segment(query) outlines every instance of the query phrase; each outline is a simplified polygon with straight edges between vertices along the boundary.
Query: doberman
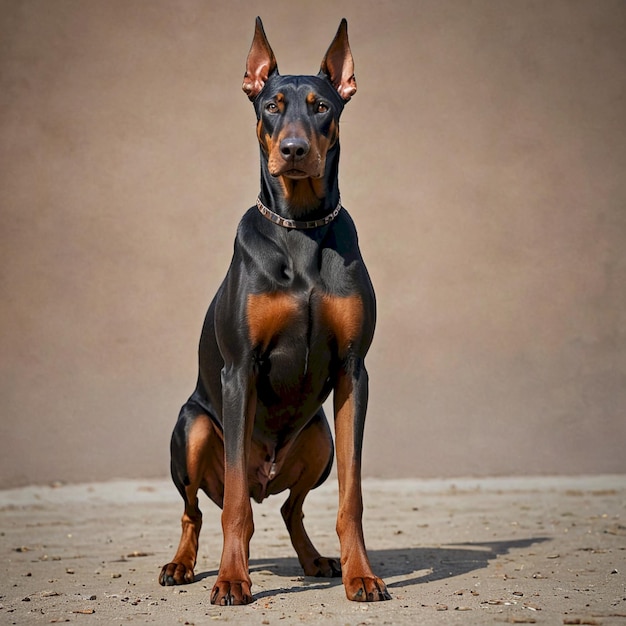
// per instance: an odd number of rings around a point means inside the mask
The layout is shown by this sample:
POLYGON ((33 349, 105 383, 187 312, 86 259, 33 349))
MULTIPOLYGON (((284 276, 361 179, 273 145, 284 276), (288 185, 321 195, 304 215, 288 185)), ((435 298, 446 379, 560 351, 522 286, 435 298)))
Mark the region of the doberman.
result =
POLYGON ((362 526, 361 457, 368 388, 364 359, 373 338, 376 311, 374 292, 358 246, 354 223, 340 203, 338 183, 338 121, 344 105, 356 92, 352 54, 348 43, 346 19, 342 21, 316 76, 281 76, 261 22, 258 17, 242 86, 256 110, 261 166, 261 189, 257 204, 246 212, 238 227, 230 268, 206 314, 199 347, 199 373, 196 390, 182 408, 171 439, 171 473, 185 503, 180 544, 172 562, 163 567, 158 580, 163 586, 193 582, 202 517, 196 494, 200 488, 222 509, 223 549, 217 580, 210 595, 212 604, 239 605, 253 601, 248 567, 249 543, 254 530, 250 497, 258 501, 289 489, 289 497, 280 509, 305 576, 342 577, 348 599, 359 601, 375 601, 391 599, 384 582, 373 574, 365 548, 362 526), (334 456, 333 440, 322 405, 333 390, 339 489, 338 530, 341 560, 321 557, 304 530, 302 506, 306 495, 329 476, 334 456))

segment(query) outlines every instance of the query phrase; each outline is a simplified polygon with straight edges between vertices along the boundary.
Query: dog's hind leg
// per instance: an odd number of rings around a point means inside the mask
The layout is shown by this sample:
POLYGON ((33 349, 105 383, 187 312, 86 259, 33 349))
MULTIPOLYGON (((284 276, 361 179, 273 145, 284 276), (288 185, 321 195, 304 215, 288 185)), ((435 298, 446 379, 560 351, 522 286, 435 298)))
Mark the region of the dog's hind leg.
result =
POLYGON ((193 582, 198 549, 198 541, 202 523, 202 514, 198 505, 198 489, 203 489, 221 507, 223 503, 223 443, 220 432, 205 412, 193 402, 188 402, 182 409, 173 433, 171 443, 171 466, 172 478, 184 501, 184 511, 181 521, 182 531, 178 549, 171 562, 163 566, 159 576, 160 585, 179 585, 193 582))
POLYGON ((281 508, 281 512, 305 575, 319 577, 341 577, 341 569, 339 559, 322 557, 311 541, 304 527, 303 503, 309 491, 323 483, 330 472, 333 462, 334 448, 328 423, 322 409, 318 413, 300 434, 290 450, 288 458, 281 470, 280 483, 287 484, 290 490, 290 495, 281 508))

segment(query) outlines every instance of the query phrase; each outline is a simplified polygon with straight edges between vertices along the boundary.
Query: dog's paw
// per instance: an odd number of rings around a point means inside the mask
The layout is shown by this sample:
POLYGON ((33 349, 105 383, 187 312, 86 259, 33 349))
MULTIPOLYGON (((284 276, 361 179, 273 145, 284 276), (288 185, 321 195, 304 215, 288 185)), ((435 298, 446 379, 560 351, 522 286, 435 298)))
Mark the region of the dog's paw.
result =
POLYGON ((240 605, 245 605, 254 601, 251 592, 251 583, 248 581, 232 581, 218 580, 213 588, 211 595, 211 603, 215 605, 227 606, 240 605))
POLYGON ((192 583, 194 580, 194 574, 193 569, 181 563, 169 563, 163 566, 158 579, 159 583, 164 586, 171 586, 192 583))
POLYGON ((363 602, 371 602, 391 600, 391 596, 387 590, 385 583, 380 578, 373 576, 359 577, 349 579, 344 581, 346 595, 349 600, 363 602))
POLYGON ((327 578, 340 577, 341 575, 341 567, 339 559, 336 559, 324 557, 318 557, 313 561, 312 565, 303 568, 306 576, 327 578))

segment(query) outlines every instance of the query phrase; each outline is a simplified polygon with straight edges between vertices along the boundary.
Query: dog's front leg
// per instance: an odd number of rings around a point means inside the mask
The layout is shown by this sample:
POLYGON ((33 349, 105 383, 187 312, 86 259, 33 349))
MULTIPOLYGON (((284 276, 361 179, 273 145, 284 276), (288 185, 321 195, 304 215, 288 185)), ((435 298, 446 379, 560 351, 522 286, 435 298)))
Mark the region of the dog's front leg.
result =
POLYGON ((256 407, 256 395, 251 373, 246 367, 225 366, 222 372, 224 445, 225 453, 224 500, 222 518, 223 536, 224 542, 218 578, 211 594, 211 603, 222 605, 242 605, 252 602, 251 583, 248 564, 249 552, 249 543, 254 530, 247 475, 247 462, 256 407))
POLYGON ((334 393, 335 427, 339 491, 339 507, 337 521, 337 532, 340 539, 342 576, 347 598, 356 601, 370 601, 389 600, 390 596, 383 581, 372 572, 365 546, 362 525, 363 504, 361 486, 361 463, 363 435, 368 396, 368 376, 362 359, 351 359, 339 372, 334 393))

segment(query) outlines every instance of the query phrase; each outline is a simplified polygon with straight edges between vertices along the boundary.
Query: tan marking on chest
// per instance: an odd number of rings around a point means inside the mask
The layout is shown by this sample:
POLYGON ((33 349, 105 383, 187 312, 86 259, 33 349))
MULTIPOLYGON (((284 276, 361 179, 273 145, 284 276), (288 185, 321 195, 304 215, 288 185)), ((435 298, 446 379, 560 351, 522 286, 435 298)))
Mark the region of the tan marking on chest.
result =
POLYGON ((249 336, 253 346, 261 346, 266 349, 272 339, 294 320, 298 312, 299 307, 298 302, 293 296, 287 293, 275 292, 274 293, 250 294, 247 301, 247 316, 249 336))
POLYGON ((322 296, 321 311, 325 323, 331 330, 336 340, 340 355, 345 354, 349 347, 360 335, 363 322, 363 304, 361 298, 355 295, 345 297, 329 295, 322 296))

